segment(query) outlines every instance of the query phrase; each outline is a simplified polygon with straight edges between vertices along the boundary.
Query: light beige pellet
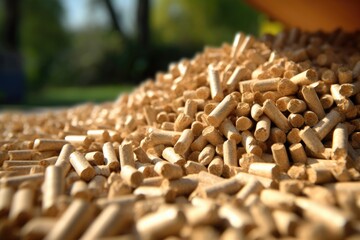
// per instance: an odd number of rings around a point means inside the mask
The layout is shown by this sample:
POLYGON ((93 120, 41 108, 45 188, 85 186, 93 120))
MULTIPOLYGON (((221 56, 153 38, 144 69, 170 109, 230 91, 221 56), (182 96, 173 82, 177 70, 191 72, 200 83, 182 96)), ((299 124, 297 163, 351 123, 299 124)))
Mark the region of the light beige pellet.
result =
POLYGON ((58 220, 55 225, 45 237, 44 239, 50 240, 63 239, 74 239, 79 238, 81 234, 82 234, 92 221, 95 214, 95 208, 92 204, 85 201, 77 199, 72 202, 71 204, 58 220))
POLYGON ((300 86, 307 85, 312 83, 319 79, 318 78, 316 71, 312 69, 309 69, 296 75, 290 79, 291 81, 300 86))
POLYGON ((62 149, 63 146, 69 142, 65 140, 55 139, 35 139, 33 148, 39 151, 49 151, 54 150, 58 151, 62 149))
POLYGON ((56 219, 48 217, 38 217, 31 219, 21 230, 20 235, 22 239, 43 239, 50 230, 55 226, 56 220, 56 219))
POLYGON ((237 105, 237 101, 235 99, 232 95, 227 95, 211 112, 208 116, 207 119, 210 125, 215 126, 213 127, 218 127, 225 118, 235 109, 237 105))
POLYGON ((219 71, 212 65, 209 65, 208 68, 207 73, 208 71, 208 80, 210 87, 211 96, 215 101, 220 102, 224 97, 223 90, 221 86, 220 77, 219 71))
POLYGON ((120 163, 115 153, 114 147, 113 146, 111 142, 107 142, 103 145, 102 149, 104 157, 104 162, 112 171, 116 171, 119 169, 120 165, 120 163))
POLYGON ((290 130, 290 126, 288 121, 287 119, 280 111, 275 105, 273 101, 269 100, 266 100, 263 105, 263 110, 265 114, 269 117, 276 126, 285 132, 287 132, 290 130))
POLYGON ((164 238, 171 235, 178 234, 181 228, 185 225, 186 219, 184 213, 180 210, 174 207, 169 207, 147 215, 138 220, 136 224, 136 229, 140 235, 144 239, 157 239, 164 238))
POLYGON ((20 188, 14 194, 11 206, 9 215, 9 219, 15 224, 18 225, 22 225, 28 221, 33 217, 35 213, 34 202, 35 198, 35 194, 34 189, 28 188, 20 188))
POLYGON ((183 171, 181 167, 179 165, 170 163, 165 161, 161 161, 156 163, 154 169, 156 173, 167 179, 177 179, 182 177, 183 175, 183 171))
POLYGON ((191 129, 185 129, 182 133, 180 137, 174 146, 174 150, 176 153, 182 155, 183 157, 185 153, 189 150, 190 146, 194 139, 194 137, 193 133, 191 129))
POLYGON ((225 119, 221 124, 219 127, 220 132, 228 139, 230 140, 234 140, 237 143, 241 142, 241 136, 237 129, 229 119, 225 119))
POLYGON ((312 128, 315 132, 319 138, 321 140, 325 138, 328 134, 343 118, 342 114, 338 111, 334 109, 333 109, 322 119, 312 128))
POLYGON ((262 163, 256 162, 251 164, 250 164, 248 173, 255 175, 273 179, 277 179, 280 175, 280 171, 279 166, 274 163, 262 163))
POLYGON ((275 162, 279 167, 280 171, 282 171, 287 172, 290 167, 290 164, 286 149, 283 143, 276 143, 271 146, 271 148, 272 154, 275 162))
POLYGON ((70 158, 70 162, 81 179, 88 181, 92 179, 95 175, 95 170, 85 158, 83 154, 79 152, 75 151, 76 152, 71 153, 70 158))
POLYGON ((1 218, 9 216, 8 215, 11 207, 12 199, 13 201, 14 192, 15 192, 13 188, 9 187, 1 187, 0 190, 0 216, 1 218))
POLYGON ((42 208, 43 212, 50 216, 54 216, 57 212, 58 210, 56 205, 57 201, 57 198, 64 193, 65 186, 65 182, 63 177, 62 168, 57 166, 50 166, 46 168, 43 186, 42 197, 42 208))

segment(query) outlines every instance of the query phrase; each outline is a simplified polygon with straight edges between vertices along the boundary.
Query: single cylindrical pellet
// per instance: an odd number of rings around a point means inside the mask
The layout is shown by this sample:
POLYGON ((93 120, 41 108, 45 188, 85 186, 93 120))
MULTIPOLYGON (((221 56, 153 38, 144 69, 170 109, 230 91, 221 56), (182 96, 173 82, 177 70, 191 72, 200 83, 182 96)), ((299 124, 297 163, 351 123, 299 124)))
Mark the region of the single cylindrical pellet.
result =
POLYGON ((249 71, 246 67, 242 66, 237 66, 229 78, 226 83, 226 88, 227 86, 228 91, 232 91, 235 89, 239 82, 240 81, 247 77, 249 73, 249 71))
POLYGON ((280 78, 271 78, 269 79, 264 79, 252 82, 250 85, 251 91, 256 92, 258 91, 259 92, 273 91, 277 90, 278 82, 282 79, 280 78))
POLYGON ((321 153, 325 151, 325 147, 324 146, 318 137, 316 133, 313 129, 309 127, 305 127, 304 129, 300 131, 300 137, 304 142, 309 149, 315 153, 321 153))
POLYGON ((207 168, 203 165, 200 163, 193 161, 187 161, 187 162, 184 166, 185 171, 186 175, 193 174, 197 174, 202 171, 207 171, 207 168))
POLYGON ((103 129, 95 129, 93 130, 89 130, 87 131, 87 135, 91 138, 105 142, 108 141, 112 140, 111 139, 108 131, 103 129))
POLYGON ((46 168, 44 182, 43 186, 42 205, 42 211, 49 215, 54 215, 56 214, 58 209, 57 208, 56 204, 57 202, 57 198, 62 194, 63 194, 65 187, 65 182, 63 177, 62 168, 57 166, 50 166, 46 168))
POLYGON ((328 109, 331 108, 334 103, 334 101, 333 97, 329 94, 325 94, 321 96, 320 101, 322 105, 322 106, 324 109, 328 109))
POLYGON ((103 196, 105 192, 105 189, 107 185, 107 178, 101 175, 96 175, 88 184, 88 189, 93 196, 103 196))
POLYGON ((234 205, 228 204, 224 204, 226 205, 221 206, 218 212, 220 216, 220 217, 225 219, 229 222, 230 226, 234 228, 234 229, 238 229, 242 231, 243 233, 247 233, 249 230, 253 228, 255 224, 250 214, 245 211, 242 209, 238 208, 234 205))
POLYGON ((120 167, 120 163, 115 153, 115 151, 111 142, 106 142, 103 146, 102 148, 104 157, 104 163, 109 166, 109 168, 113 171, 117 171, 119 168, 120 167))
MULTIPOLYGON (((283 96, 288 96, 293 95, 297 93, 299 89, 298 85, 292 81, 286 78, 283 78, 278 82, 277 87, 277 92, 283 96)), ((284 77, 286 77, 285 75, 284 77)))
POLYGON ((240 117, 241 116, 248 116, 251 110, 249 103, 243 102, 239 102, 237 105, 236 109, 235 110, 236 115, 240 117))
POLYGON ((191 125, 191 129, 195 138, 195 136, 197 137, 201 134, 204 128, 205 127, 203 123, 199 121, 194 121, 191 125))
POLYGON ((209 164, 208 167, 208 172, 217 176, 221 176, 223 172, 224 162, 222 158, 218 156, 214 158, 213 158, 209 164))
POLYGON ((236 121, 236 129, 239 131, 244 131, 250 129, 253 125, 253 123, 251 119, 245 116, 240 116, 236 121))
POLYGON ((206 166, 207 165, 211 162, 215 155, 215 149, 213 145, 209 144, 202 149, 198 157, 198 162, 206 166))
POLYGON ((6 217, 8 216, 11 206, 13 200, 14 190, 13 188, 9 187, 1 187, 0 190, 0 216, 1 218, 6 217))
POLYGON ((95 175, 95 170, 85 158, 83 154, 79 152, 75 151, 70 156, 70 162, 81 179, 88 181, 92 179, 95 175))
POLYGON ((77 180, 71 185, 70 194, 73 198, 80 198, 86 200, 90 200, 92 197, 92 193, 89 191, 88 186, 86 182, 82 180, 77 180))
POLYGON ((182 133, 180 137, 174 146, 174 151, 178 154, 182 155, 182 156, 189 150, 190 146, 194 139, 194 136, 192 131, 190 130, 192 129, 185 129, 182 133))
POLYGON ((209 88, 205 86, 202 86, 197 89, 196 90, 196 94, 199 99, 204 99, 204 100, 209 98, 210 94, 210 90, 209 88))
POLYGON ((208 116, 207 119, 210 125, 215 126, 213 127, 218 127, 225 118, 235 109, 237 105, 237 101, 235 99, 232 95, 227 95, 211 112, 208 116))
POLYGON ((264 187, 257 179, 253 178, 254 179, 249 180, 241 190, 237 193, 235 197, 237 202, 241 204, 244 203, 247 198, 252 194, 259 194, 264 188, 264 187))
POLYGON ((21 229, 20 234, 21 238, 24 239, 43 239, 46 235, 54 226, 56 222, 56 218, 44 217, 38 217, 32 219, 21 229))
POLYGON ((150 132, 149 136, 152 143, 152 144, 156 145, 159 144, 174 145, 180 136, 182 132, 163 130, 158 129, 154 129, 150 132))
POLYGON ((231 52, 230 56, 235 59, 237 56, 238 51, 243 42, 245 38, 245 37, 244 33, 240 32, 236 33, 232 46, 231 51, 231 52))
POLYGON ((192 118, 195 118, 195 115, 197 111, 197 102, 193 100, 189 99, 187 100, 186 100, 184 108, 184 113, 192 118))
POLYGON ((212 126, 208 126, 203 130, 202 134, 208 142, 215 146, 223 143, 224 141, 223 137, 220 134, 216 128, 212 126))
POLYGON ((183 171, 181 167, 179 165, 170 163, 165 161, 161 161, 156 163, 154 168, 155 172, 159 174, 161 176, 167 179, 177 179, 182 177, 183 175, 183 171))
POLYGON ((270 135, 271 123, 270 119, 268 117, 264 116, 262 116, 257 123, 256 126, 254 133, 254 135, 255 139, 261 142, 263 142, 267 141, 270 135))
POLYGON ((121 168, 121 172, 120 173, 123 180, 129 185, 135 188, 141 184, 143 180, 143 176, 141 172, 140 172, 135 168, 129 165, 126 165, 121 168))
POLYGON ((229 166, 238 166, 237 155, 236 148, 236 144, 235 140, 228 140, 224 142, 223 147, 223 152, 224 150, 223 156, 224 164, 228 165, 229 166))
POLYGON ((312 83, 319 79, 318 78, 316 71, 312 69, 309 69, 296 75, 290 79, 291 81, 300 86, 305 85, 311 84, 312 83))
POLYGON ((183 157, 176 153, 173 147, 168 147, 164 149, 162 153, 163 158, 171 163, 181 165, 179 166, 183 166, 186 162, 186 161, 183 157))
POLYGON ((16 188, 17 187, 23 183, 28 181, 29 182, 33 183, 34 185, 41 184, 44 178, 44 173, 34 173, 36 174, 28 175, 14 176, 6 177, 2 177, 0 180, 0 186, 5 186, 12 187, 16 188))
POLYGON ((247 153, 252 153, 258 156, 261 156, 262 154, 262 150, 260 146, 258 146, 256 141, 253 135, 252 135, 250 131, 246 131, 242 132, 242 145, 244 146, 247 153))
POLYGON ((359 80, 353 83, 349 83, 341 84, 339 89, 339 93, 343 96, 346 97, 350 97, 355 95, 359 93, 360 91, 360 82, 359 80))
POLYGON ((70 144, 65 144, 61 149, 60 153, 57 160, 55 164, 55 166, 61 167, 63 170, 63 175, 66 176, 66 175, 69 171, 71 167, 70 160, 70 154, 76 149, 70 144))
POLYGON ((291 157, 292 161, 295 163, 302 163, 302 164, 306 163, 307 159, 306 153, 301 143, 296 143, 289 146, 289 150, 291 157))
POLYGON ((287 110, 291 113, 300 113, 305 111, 307 106, 305 102, 299 99, 292 99, 288 102, 287 106, 287 110))
POLYGON ((55 139, 35 139, 33 148, 39 151, 49 151, 54 150, 58 151, 61 150, 64 145, 68 143, 69 142, 65 140, 55 139))
POLYGON ((273 101, 269 100, 267 100, 264 102, 263 109, 264 113, 270 118, 275 125, 285 132, 287 132, 290 130, 290 126, 288 121, 287 119, 280 111, 275 105, 273 101))
POLYGON ((176 119, 174 123, 174 130, 177 131, 182 131, 191 125, 192 121, 193 121, 192 117, 189 116, 184 113, 180 113, 176 119))
POLYGON ((119 155, 121 168, 127 165, 130 166, 135 167, 134 155, 132 146, 132 142, 128 141, 123 141, 121 145, 119 147, 119 155))
POLYGON ((312 127, 316 125, 319 121, 319 118, 318 117, 314 112, 310 111, 305 111, 303 115, 304 122, 306 126, 312 127))
POLYGON ((223 91, 222 87, 221 86, 219 70, 215 69, 213 65, 209 65, 208 68, 208 80, 210 87, 211 96, 215 101, 219 102, 224 98, 223 91))
POLYGON ((135 148, 134 150, 135 156, 136 154, 137 161, 141 162, 142 163, 150 163, 150 159, 146 152, 139 146, 140 147, 135 148))
POLYGON ((133 218, 133 216, 130 211, 129 211, 116 204, 110 204, 100 213, 87 229, 80 239, 97 239, 101 238, 114 236, 121 233, 126 232, 129 225, 133 218))
POLYGON ((188 195, 194 191, 197 187, 198 185, 198 181, 195 179, 190 178, 186 177, 183 177, 178 179, 172 180, 167 179, 162 182, 161 187, 163 187, 165 189, 169 189, 173 190, 176 194, 178 196, 188 195))
POLYGON ((137 221, 136 226, 136 230, 140 233, 141 238, 146 239, 161 239, 173 235, 177 235, 186 222, 185 214, 180 210, 174 207, 168 207, 153 213, 148 214, 143 217, 137 221))
POLYGON ((85 154, 85 158, 89 161, 91 165, 103 165, 104 163, 104 157, 102 152, 98 151, 93 151, 95 152, 89 152, 85 154))
POLYGON ((260 196, 260 200, 268 207, 273 209, 289 211, 294 211, 295 209, 295 195, 288 193, 278 191, 280 190, 269 189, 265 189, 261 192, 260 196))
POLYGON ((228 139, 235 140, 236 143, 239 143, 241 140, 241 136, 239 132, 238 132, 236 128, 233 124, 229 119, 225 119, 221 124, 219 127, 220 132, 228 139))
POLYGON ((321 118, 325 117, 325 112, 318 96, 314 89, 309 86, 304 86, 302 89, 302 94, 307 104, 308 108, 312 111, 317 115, 319 119, 323 119, 321 118))
POLYGON ((78 147, 81 146, 86 148, 90 146, 90 145, 93 141, 94 140, 86 135, 69 135, 65 137, 65 140, 70 143, 74 146, 78 147))
POLYGON ((71 204, 58 220, 55 225, 51 230, 46 236, 45 239, 48 240, 76 239, 80 237, 80 236, 89 225, 92 221, 95 214, 95 208, 92 204, 88 202, 83 200, 77 199, 72 202, 71 204))
POLYGON ((345 160, 347 156, 348 135, 348 130, 346 124, 342 123, 340 123, 336 125, 336 126, 333 133, 332 150, 332 159, 339 160, 345 160))
POLYGON ((9 219, 18 225, 21 225, 25 223, 32 218, 35 212, 34 204, 35 194, 34 190, 30 188, 19 188, 15 193, 13 198, 9 215, 9 219))
POLYGON ((299 128, 303 125, 305 121, 303 116, 300 114, 294 113, 290 113, 288 117, 288 120, 291 126, 295 128, 299 128))
POLYGON ((9 160, 28 160, 32 159, 32 156, 34 151, 32 150, 10 150, 12 151, 8 151, 9 160))
POLYGON ((205 137, 206 136, 200 135, 193 141, 193 142, 190 147, 192 149, 190 150, 197 151, 201 151, 208 143, 208 142, 205 137))
POLYGON ((227 179, 213 184, 209 186, 198 188, 198 194, 200 197, 209 198, 214 198, 220 194, 220 193, 233 194, 239 191, 242 186, 242 185, 237 179, 237 178, 232 177, 234 178, 227 179))
POLYGON ((279 166, 280 171, 282 171, 287 172, 287 171, 290 167, 290 165, 287 153, 284 144, 280 143, 276 143, 271 146, 271 149, 275 163, 279 166))
POLYGON ((279 166, 274 163, 260 163, 257 162, 250 164, 248 173, 268 178, 277 179, 280 175, 280 170, 279 166))
POLYGON ((320 140, 324 139, 328 134, 343 118, 342 114, 339 111, 335 110, 331 110, 328 114, 315 125, 312 129, 313 129, 320 140))

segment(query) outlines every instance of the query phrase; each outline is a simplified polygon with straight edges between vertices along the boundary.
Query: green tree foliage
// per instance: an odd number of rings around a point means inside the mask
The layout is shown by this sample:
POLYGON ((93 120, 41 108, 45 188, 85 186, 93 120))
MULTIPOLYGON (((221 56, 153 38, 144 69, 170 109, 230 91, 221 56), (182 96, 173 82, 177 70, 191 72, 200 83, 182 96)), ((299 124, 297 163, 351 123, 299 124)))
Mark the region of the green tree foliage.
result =
POLYGON ((29 86, 36 88, 45 84, 50 81, 56 68, 61 68, 58 64, 58 60, 61 59, 66 50, 67 46, 69 45, 68 36, 61 21, 64 10, 59 0, 22 0, 21 5, 20 43, 25 65, 25 69, 29 86))
POLYGON ((195 44, 201 46, 205 44, 218 44, 224 41, 231 41, 236 31, 241 31, 257 35, 258 34, 259 14, 252 9, 241 0, 161 0, 155 0, 153 5, 152 20, 153 27, 157 41, 165 43, 177 43, 183 45, 191 45, 195 44))

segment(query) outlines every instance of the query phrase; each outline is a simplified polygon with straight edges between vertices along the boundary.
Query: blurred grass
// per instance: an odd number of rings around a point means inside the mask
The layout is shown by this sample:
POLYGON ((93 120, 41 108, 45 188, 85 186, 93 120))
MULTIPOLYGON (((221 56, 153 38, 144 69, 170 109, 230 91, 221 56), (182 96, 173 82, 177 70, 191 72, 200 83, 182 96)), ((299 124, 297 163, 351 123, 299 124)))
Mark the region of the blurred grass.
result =
POLYGON ((34 92, 29 92, 26 97, 26 105, 22 106, 26 108, 34 106, 69 106, 83 102, 95 102, 97 103, 107 101, 113 101, 122 93, 129 92, 135 87, 131 85, 109 85, 111 86, 106 86, 66 87, 47 87, 40 91, 34 92))

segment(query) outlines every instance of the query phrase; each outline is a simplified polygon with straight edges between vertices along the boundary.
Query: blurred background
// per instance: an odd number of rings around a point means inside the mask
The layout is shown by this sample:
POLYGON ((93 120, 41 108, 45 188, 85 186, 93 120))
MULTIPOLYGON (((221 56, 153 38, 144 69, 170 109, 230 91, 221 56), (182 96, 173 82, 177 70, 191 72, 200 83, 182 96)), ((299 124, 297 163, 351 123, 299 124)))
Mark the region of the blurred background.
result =
POLYGON ((129 91, 145 79, 154 77, 156 71, 166 71, 169 64, 185 57, 190 58, 202 50, 204 46, 219 46, 224 42, 232 42, 235 33, 240 31, 258 36, 266 32, 275 33, 280 31, 282 27, 279 23, 270 21, 264 16, 240 0, 85 0, 0 0, 0 103, 2 107, 17 106, 23 108, 35 106, 65 106, 84 101, 100 102, 115 99, 122 91, 129 91))

